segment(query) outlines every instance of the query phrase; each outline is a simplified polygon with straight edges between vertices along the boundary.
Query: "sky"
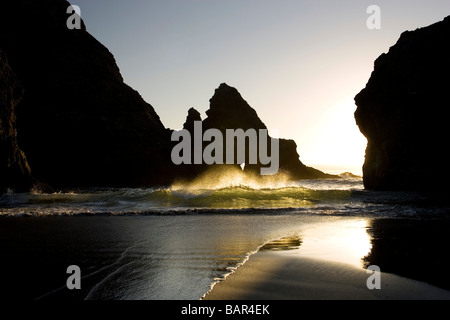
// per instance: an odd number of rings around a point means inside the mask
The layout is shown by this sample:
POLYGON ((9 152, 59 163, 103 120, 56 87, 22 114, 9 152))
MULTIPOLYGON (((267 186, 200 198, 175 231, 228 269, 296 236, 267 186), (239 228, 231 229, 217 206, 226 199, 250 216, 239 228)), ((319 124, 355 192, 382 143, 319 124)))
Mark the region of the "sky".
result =
POLYGON ((332 173, 350 171, 360 175, 367 141, 356 125, 353 114, 356 109, 353 97, 364 88, 372 72, 375 59, 395 44, 402 32, 430 25, 450 15, 450 0, 413 1, 349 0, 334 1, 282 0, 70 0, 71 4, 79 6, 88 31, 112 52, 120 69, 125 82, 139 92, 146 102, 152 105, 167 128, 178 129, 182 127, 189 108, 194 107, 205 117, 215 89, 223 82, 238 89, 242 96, 256 111, 269 130, 277 130, 279 137, 296 140, 301 162, 332 173), (380 7, 380 29, 369 29, 366 21, 374 16, 366 11, 371 4, 380 7))

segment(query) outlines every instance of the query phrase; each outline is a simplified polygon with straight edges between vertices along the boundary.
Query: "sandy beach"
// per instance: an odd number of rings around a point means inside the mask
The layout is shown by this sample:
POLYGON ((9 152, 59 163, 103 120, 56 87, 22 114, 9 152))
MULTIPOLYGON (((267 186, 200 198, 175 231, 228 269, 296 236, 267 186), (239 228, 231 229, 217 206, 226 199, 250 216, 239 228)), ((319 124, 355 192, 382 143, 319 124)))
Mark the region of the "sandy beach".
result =
POLYGON ((413 280, 388 273, 380 272, 381 289, 369 290, 366 283, 371 274, 362 269, 348 264, 302 257, 296 254, 272 251, 262 251, 251 256, 249 260, 223 281, 216 284, 211 291, 205 296, 204 300, 445 300, 450 299, 450 292, 423 282, 413 280))
POLYGON ((298 234, 268 242, 245 263, 223 281, 217 283, 203 298, 213 300, 391 300, 450 300, 450 294, 445 266, 449 260, 442 253, 440 245, 447 239, 448 221, 441 221, 376 219, 368 220, 359 218, 339 220, 311 225, 298 234), (380 289, 369 289, 367 283, 370 276, 373 284, 373 272, 367 270, 368 266, 378 266, 380 271, 377 275, 380 289))

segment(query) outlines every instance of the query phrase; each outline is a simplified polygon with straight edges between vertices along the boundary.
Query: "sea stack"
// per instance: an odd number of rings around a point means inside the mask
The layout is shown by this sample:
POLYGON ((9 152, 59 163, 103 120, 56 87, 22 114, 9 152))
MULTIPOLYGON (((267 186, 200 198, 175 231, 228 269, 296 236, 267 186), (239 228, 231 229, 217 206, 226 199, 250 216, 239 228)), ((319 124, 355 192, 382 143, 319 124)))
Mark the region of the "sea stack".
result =
POLYGON ((357 107, 355 118, 360 130, 368 139, 365 161, 363 168, 364 185, 367 189, 380 190, 435 190, 449 189, 448 180, 450 176, 448 164, 448 150, 449 141, 448 120, 450 77, 450 16, 442 21, 417 30, 404 32, 396 44, 390 48, 388 53, 381 55, 375 62, 374 70, 366 86, 355 98, 357 107))
MULTIPOLYGON (((249 129, 259 130, 268 128, 259 117, 256 111, 247 102, 241 95, 237 89, 226 84, 222 83, 215 91, 214 95, 210 100, 210 108, 206 111, 207 117, 203 121, 203 129, 206 130, 212 128, 216 128, 223 132, 227 129, 242 129, 245 131, 249 129)), ((305 179, 332 178, 338 178, 338 177, 324 173, 316 169, 306 166, 300 161, 296 143, 293 140, 279 139, 279 172, 287 174, 292 180, 305 179)), ((245 171, 257 173, 263 166, 259 163, 255 165, 246 164, 245 171)))

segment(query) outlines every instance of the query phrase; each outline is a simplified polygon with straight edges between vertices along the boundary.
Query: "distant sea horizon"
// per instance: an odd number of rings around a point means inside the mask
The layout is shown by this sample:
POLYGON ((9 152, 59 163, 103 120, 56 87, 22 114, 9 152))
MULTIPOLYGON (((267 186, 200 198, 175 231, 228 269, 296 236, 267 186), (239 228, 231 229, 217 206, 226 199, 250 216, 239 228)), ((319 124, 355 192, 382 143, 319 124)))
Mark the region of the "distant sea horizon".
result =
POLYGON ((363 174, 362 170, 363 164, 358 165, 356 164, 352 164, 348 165, 344 164, 332 164, 320 163, 316 163, 306 164, 305 162, 306 165, 314 168, 329 174, 339 175, 340 174, 348 172, 362 177, 363 174))

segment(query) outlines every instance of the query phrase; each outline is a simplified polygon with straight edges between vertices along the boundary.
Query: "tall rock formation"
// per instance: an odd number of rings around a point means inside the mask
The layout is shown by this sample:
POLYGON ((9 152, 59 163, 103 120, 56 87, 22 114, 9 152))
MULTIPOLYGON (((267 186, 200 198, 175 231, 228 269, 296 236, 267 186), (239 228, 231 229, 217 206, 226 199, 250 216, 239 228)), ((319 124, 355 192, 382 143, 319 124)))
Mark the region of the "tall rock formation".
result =
POLYGON ((448 94, 450 86, 450 16, 440 22, 411 32, 404 32, 396 44, 392 46, 387 54, 382 54, 375 62, 374 70, 366 86, 355 98, 357 108, 355 118, 360 130, 368 139, 363 173, 365 187, 369 189, 388 190, 408 189, 413 190, 448 189, 450 176, 448 166, 448 110, 450 106, 448 94))
MULTIPOLYGON (((236 88, 230 86, 223 82, 215 91, 214 95, 210 100, 210 108, 206 111, 207 117, 203 120, 202 125, 203 132, 209 129, 217 129, 221 131, 224 138, 224 147, 223 154, 225 155, 226 147, 225 149, 226 129, 242 129, 245 131, 252 129, 256 130, 259 137, 259 129, 267 129, 266 125, 262 122, 257 113, 243 98, 236 88)), ((297 145, 293 140, 279 139, 279 172, 286 173, 293 179, 337 178, 338 177, 326 174, 318 170, 304 165, 300 160, 297 151, 297 145)), ((192 133, 193 121, 200 121, 200 116, 196 110, 190 109, 184 128, 188 129, 192 133)), ((179 175, 185 175, 189 172, 195 172, 195 176, 208 168, 208 166, 200 165, 183 166, 183 172, 179 175)), ((259 174, 261 167, 269 167, 266 165, 262 165, 258 160, 258 164, 250 164, 246 161, 245 171, 253 173, 259 174)), ((249 147, 247 143, 246 148, 246 158, 248 161, 248 153, 249 147)), ((208 142, 203 142, 203 148, 210 143, 208 142)), ((268 151, 271 152, 270 141, 268 144, 268 151)), ((235 157, 236 167, 238 164, 235 157)), ((235 147, 235 155, 237 154, 235 147)), ((224 155, 224 162, 226 161, 224 155)))
POLYGON ((137 92, 125 84, 112 54, 87 31, 83 22, 80 29, 69 30, 65 22, 73 13, 67 14, 67 8, 71 5, 65 0, 5 0, 0 3, 0 46, 7 54, 11 65, 25 89, 25 93, 17 113, 18 142, 25 153, 36 178, 55 187, 140 186, 171 183, 170 136, 152 106, 144 101, 137 92))
POLYGON ((23 96, 23 88, 15 75, 9 66, 6 55, 0 50, 0 194, 9 189, 16 191, 27 191, 32 187, 31 171, 24 154, 18 145, 17 140, 16 120, 15 109, 17 105, 23 96))
MULTIPOLYGON (((191 138, 191 145, 190 149, 191 155, 191 164, 183 164, 177 165, 173 172, 174 172, 177 180, 188 181, 194 179, 204 172, 208 169, 208 165, 204 164, 194 164, 194 143, 193 141, 195 132, 194 131, 195 122, 202 122, 201 115, 195 108, 189 108, 185 123, 183 125, 183 129, 187 130, 190 134, 191 138)), ((179 143, 177 142, 173 142, 173 147, 179 143)))

